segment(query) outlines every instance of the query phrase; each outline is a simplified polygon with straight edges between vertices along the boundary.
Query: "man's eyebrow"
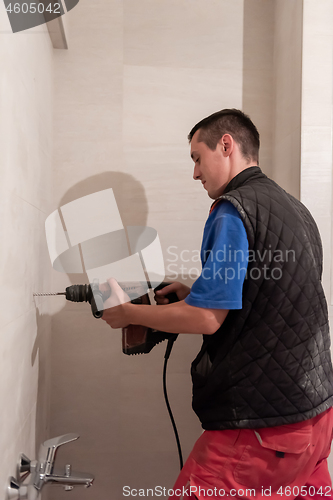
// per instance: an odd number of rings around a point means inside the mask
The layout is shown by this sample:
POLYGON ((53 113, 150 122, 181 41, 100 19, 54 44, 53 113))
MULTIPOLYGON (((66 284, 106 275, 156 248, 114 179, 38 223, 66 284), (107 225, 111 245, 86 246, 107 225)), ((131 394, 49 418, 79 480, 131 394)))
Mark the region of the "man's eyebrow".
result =
POLYGON ((194 161, 194 156, 199 154, 195 151, 193 151, 190 156, 191 156, 191 157, 194 161))

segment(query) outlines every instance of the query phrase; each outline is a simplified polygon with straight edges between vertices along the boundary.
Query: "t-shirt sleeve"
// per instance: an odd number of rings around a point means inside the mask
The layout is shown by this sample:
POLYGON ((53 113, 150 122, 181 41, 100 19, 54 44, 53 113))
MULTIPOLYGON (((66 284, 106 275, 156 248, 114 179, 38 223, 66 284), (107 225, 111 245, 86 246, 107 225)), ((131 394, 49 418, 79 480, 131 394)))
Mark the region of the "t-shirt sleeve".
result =
POLYGON ((248 241, 246 231, 243 223, 239 215, 233 215, 226 213, 216 218, 211 225, 206 236, 206 242, 208 242, 208 250, 203 248, 203 265, 200 277, 194 283, 188 296, 185 300, 187 304, 198 307, 216 309, 242 309, 242 293, 243 285, 247 270, 248 258, 248 241))

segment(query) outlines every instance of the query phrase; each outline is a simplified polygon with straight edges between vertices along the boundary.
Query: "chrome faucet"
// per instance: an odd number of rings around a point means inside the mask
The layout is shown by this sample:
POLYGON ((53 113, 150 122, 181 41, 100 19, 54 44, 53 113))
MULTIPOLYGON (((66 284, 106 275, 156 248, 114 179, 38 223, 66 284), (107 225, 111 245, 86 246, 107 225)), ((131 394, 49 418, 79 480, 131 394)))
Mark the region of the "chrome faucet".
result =
POLYGON ((50 483, 63 484, 66 491, 72 490, 76 485, 82 485, 88 488, 92 485, 94 478, 91 474, 83 473, 71 472, 71 466, 68 464, 62 472, 54 469, 55 457, 59 446, 69 443, 79 438, 79 434, 68 434, 56 437, 44 442, 40 447, 38 455, 38 460, 32 461, 22 454, 18 465, 17 478, 11 477, 7 495, 7 500, 37 500, 41 490, 45 484, 50 483), (31 474, 29 485, 23 484, 25 480, 31 474))

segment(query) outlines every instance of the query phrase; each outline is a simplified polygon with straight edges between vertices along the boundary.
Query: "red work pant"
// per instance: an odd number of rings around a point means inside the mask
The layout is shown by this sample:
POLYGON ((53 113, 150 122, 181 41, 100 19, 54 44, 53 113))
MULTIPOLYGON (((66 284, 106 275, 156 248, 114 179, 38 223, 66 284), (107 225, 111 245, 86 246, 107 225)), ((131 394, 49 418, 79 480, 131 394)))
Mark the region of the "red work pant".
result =
POLYGON ((309 420, 295 424, 257 429, 243 429, 219 431, 205 431, 197 441, 173 488, 174 494, 168 499, 198 499, 202 500, 221 499, 260 499, 271 500, 290 499, 322 500, 333 498, 331 478, 328 471, 327 460, 330 451, 333 423, 333 408, 309 420))

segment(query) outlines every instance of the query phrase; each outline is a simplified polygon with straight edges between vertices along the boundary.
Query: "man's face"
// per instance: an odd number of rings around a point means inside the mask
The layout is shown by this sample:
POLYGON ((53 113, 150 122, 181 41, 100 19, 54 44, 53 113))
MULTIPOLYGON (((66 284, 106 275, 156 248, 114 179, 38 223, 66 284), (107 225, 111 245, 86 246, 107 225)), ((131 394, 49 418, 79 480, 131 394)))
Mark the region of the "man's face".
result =
POLYGON ((195 163, 193 177, 196 180, 200 180, 207 191, 210 198, 215 199, 222 195, 225 188, 229 182, 230 172, 230 167, 228 159, 228 155, 223 155, 224 148, 222 143, 218 143, 214 152, 203 142, 199 142, 200 129, 195 132, 191 142, 191 157, 195 163))

